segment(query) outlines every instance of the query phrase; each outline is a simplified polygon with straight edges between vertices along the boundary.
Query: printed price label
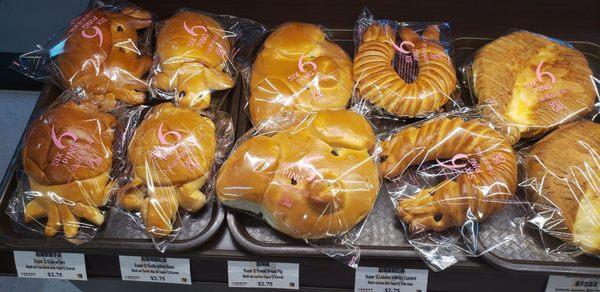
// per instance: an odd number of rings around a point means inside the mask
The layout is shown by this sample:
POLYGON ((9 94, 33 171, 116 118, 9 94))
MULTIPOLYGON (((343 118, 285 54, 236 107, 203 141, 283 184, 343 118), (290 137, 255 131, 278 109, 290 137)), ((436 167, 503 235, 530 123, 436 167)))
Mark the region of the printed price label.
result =
POLYGON ((545 291, 548 292, 600 292, 600 278, 587 278, 577 277, 555 276, 551 275, 548 280, 547 286, 545 291))
POLYGON ((156 282, 163 283, 186 284, 191 286, 191 276, 189 259, 179 258, 153 257, 151 256, 119 256, 120 267, 122 280, 131 281, 156 282))
POLYGON ((422 292, 427 291, 428 270, 418 269, 414 269, 366 267, 361 267, 359 266, 356 271, 355 276, 355 287, 354 291, 365 292, 422 292))
POLYGON ((228 281, 229 287, 262 288, 287 289, 299 289, 299 265, 294 263, 262 262, 238 261, 228 261, 228 281))
POLYGON ((15 264, 18 277, 31 278, 63 279, 66 280, 87 280, 87 276, 85 264, 85 259, 83 254, 73 253, 68 253, 44 251, 14 251, 15 264))

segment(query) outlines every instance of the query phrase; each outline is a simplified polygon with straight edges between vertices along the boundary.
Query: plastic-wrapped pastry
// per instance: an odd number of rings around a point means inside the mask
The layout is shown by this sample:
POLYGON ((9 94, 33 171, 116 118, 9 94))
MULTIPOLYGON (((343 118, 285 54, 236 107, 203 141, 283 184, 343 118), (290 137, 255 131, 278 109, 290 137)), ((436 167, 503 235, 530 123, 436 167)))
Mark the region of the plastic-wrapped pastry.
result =
POLYGON ((538 137, 559 125, 573 120, 588 113, 593 109, 597 96, 591 70, 583 54, 565 43, 526 31, 515 31, 492 42, 478 50, 471 65, 472 80, 472 90, 479 103, 488 103, 494 105, 485 115, 503 128, 512 143, 516 143, 521 137, 525 138, 538 137))
POLYGON ((581 247, 584 251, 592 253, 600 253, 600 124, 585 120, 579 120, 562 126, 537 142, 531 147, 522 151, 522 167, 526 178, 520 184, 526 191, 536 213, 529 221, 537 225, 544 231, 565 241, 581 247))
POLYGON ((371 153, 374 149, 375 139, 371 125, 361 116, 354 112, 343 110, 324 110, 316 112, 285 112, 265 121, 241 138, 234 150, 219 172, 216 185, 218 198, 224 204, 230 207, 261 214, 266 222, 274 228, 290 236, 307 240, 341 236, 367 217, 374 204, 380 185, 377 167, 371 153))
POLYGON ((249 83, 249 109, 252 122, 257 124, 283 110, 296 110, 313 111, 321 109, 338 109, 345 108, 352 94, 351 61, 347 53, 337 45, 328 39, 325 33, 316 25, 296 22, 290 22, 282 25, 272 32, 266 40, 253 65, 249 83))

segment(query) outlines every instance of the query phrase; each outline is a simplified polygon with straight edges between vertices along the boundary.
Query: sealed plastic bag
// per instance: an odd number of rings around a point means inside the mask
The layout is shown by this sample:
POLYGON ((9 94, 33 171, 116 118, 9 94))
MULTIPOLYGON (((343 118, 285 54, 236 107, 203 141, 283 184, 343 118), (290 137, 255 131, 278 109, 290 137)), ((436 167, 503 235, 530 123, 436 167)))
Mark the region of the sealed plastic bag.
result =
POLYGON ((18 71, 33 78, 44 78, 49 77, 56 83, 66 88, 80 88, 86 91, 90 99, 93 95, 111 106, 118 100, 130 104, 140 104, 144 102, 147 84, 143 79, 150 68, 152 60, 149 54, 149 38, 153 21, 150 13, 124 1, 114 0, 112 1, 92 1, 87 10, 71 22, 70 26, 56 34, 43 45, 39 45, 37 50, 22 55, 11 64, 18 71))
POLYGON ((14 220, 29 229, 42 233, 49 237, 59 236, 77 244, 83 243, 93 238, 98 228, 104 221, 104 208, 115 188, 115 182, 111 174, 114 153, 112 144, 117 142, 116 134, 117 118, 111 114, 97 111, 97 104, 71 91, 65 91, 55 102, 28 126, 23 142, 20 147, 21 159, 17 167, 18 183, 6 213, 14 220))
POLYGON ((272 227, 294 238, 302 239, 321 250, 326 254, 354 267, 358 264, 360 252, 354 242, 360 235, 361 227, 374 205, 380 185, 376 161, 376 141, 371 124, 357 113, 344 109, 313 112, 283 112, 262 122, 239 139, 232 153, 221 169, 216 182, 217 196, 224 205, 258 214, 272 227))
POLYGON ((505 138, 480 116, 476 110, 464 108, 465 109, 441 115, 382 134, 381 171, 399 218, 405 226, 408 241, 419 251, 426 262, 435 270, 443 269, 456 262, 457 254, 478 255, 487 251, 478 244, 478 237, 482 222, 502 212, 507 204, 517 203, 514 197, 517 185, 517 161, 515 153, 505 138))
POLYGON ((353 71, 356 90, 359 97, 354 104, 364 113, 372 112, 375 117, 425 117, 440 111, 460 108, 462 103, 452 58, 450 27, 448 23, 416 23, 374 19, 373 15, 365 8, 356 24, 354 37, 356 50, 353 71))
MULTIPOLYGON (((561 126, 557 129, 531 146, 520 151, 521 173, 523 178, 519 185, 524 189, 531 204, 533 212, 528 216, 527 221, 549 234, 562 240, 572 246, 578 247, 585 252, 596 255, 600 255, 600 124, 587 120, 579 120, 561 126)), ((572 252, 568 245, 553 246, 549 244, 543 247, 549 252, 572 252)))
POLYGON ((224 98, 215 100, 213 96, 216 92, 222 91, 219 96, 226 96, 227 90, 233 87, 237 77, 237 71, 234 65, 234 58, 244 59, 253 49, 256 44, 266 30, 264 26, 249 20, 223 15, 217 15, 185 9, 181 9, 173 16, 157 25, 157 41, 150 85, 154 97, 172 100, 184 106, 199 109, 204 109, 210 106, 213 99, 214 108, 219 108, 224 98))
POLYGON ((323 109, 341 109, 346 107, 352 95, 352 64, 349 56, 343 49, 330 40, 324 31, 319 26, 306 23, 290 22, 281 25, 267 37, 252 66, 244 69, 244 78, 246 87, 247 107, 252 123, 255 125, 283 110, 312 111, 323 109))
MULTIPOLYGON (((202 112, 189 108, 176 106, 172 103, 166 101, 151 108, 136 128, 128 145, 127 153, 130 170, 119 192, 118 199, 119 207, 128 210, 134 220, 147 231, 159 250, 163 252, 168 248, 168 244, 178 235, 189 212, 196 212, 205 206, 213 196, 213 176, 233 143, 233 127, 231 117, 223 112, 202 112)), ((147 106, 141 106, 136 111, 146 110, 147 106)))
POLYGON ((585 115, 592 111, 596 111, 595 105, 597 101, 599 80, 593 73, 584 55, 567 43, 541 35, 521 30, 518 30, 497 39, 478 50, 472 59, 461 68, 470 89, 472 97, 480 104, 492 104, 484 115, 496 124, 507 124, 502 130, 514 145, 520 138, 532 138, 539 137, 560 125, 585 115))

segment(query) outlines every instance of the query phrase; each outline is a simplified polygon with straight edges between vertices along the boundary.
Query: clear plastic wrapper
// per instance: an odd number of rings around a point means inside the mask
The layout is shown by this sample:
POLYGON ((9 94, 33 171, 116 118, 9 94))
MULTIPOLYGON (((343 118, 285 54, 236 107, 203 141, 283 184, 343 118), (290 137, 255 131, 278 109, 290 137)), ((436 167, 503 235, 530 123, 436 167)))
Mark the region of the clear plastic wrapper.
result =
POLYGON ((352 62, 349 55, 329 38, 322 28, 313 24, 294 22, 289 22, 281 25, 271 32, 264 42, 253 63, 243 69, 247 104, 246 108, 253 124, 257 124, 281 111, 314 111, 322 109, 345 109, 351 98, 353 89, 352 74, 352 62))
POLYGON ((376 19, 366 8, 361 14, 356 24, 354 35, 356 50, 354 60, 353 76, 355 83, 357 97, 353 100, 353 107, 370 116, 383 119, 426 117, 438 112, 461 108, 463 104, 460 98, 460 90, 457 82, 456 71, 452 60, 453 56, 449 23, 404 22, 376 19))
POLYGON ((545 251, 568 253, 574 255, 582 251, 596 256, 600 255, 600 124, 587 120, 578 120, 563 125, 534 144, 520 151, 521 181, 518 185, 525 190, 526 196, 531 205, 531 211, 527 218, 527 222, 546 233, 562 240, 565 244, 557 245, 551 242, 543 241, 545 251), (581 248, 579 252, 573 247, 581 248))
POLYGON ((239 139, 233 151, 219 172, 216 185, 217 195, 221 203, 232 208, 243 210, 259 215, 273 228, 294 238, 301 239, 318 248, 325 254, 356 268, 360 257, 360 250, 355 243, 374 204, 380 187, 380 182, 376 160, 378 148, 372 126, 365 118, 350 110, 340 109, 311 112, 289 111, 280 113, 262 122, 239 139))
POLYGON ((117 129, 118 120, 116 115, 97 111, 99 105, 93 99, 89 99, 81 92, 65 91, 50 107, 28 125, 24 139, 19 148, 21 156, 16 168, 17 184, 6 212, 13 221, 29 229, 49 237, 62 237, 75 244, 83 243, 92 239, 104 221, 105 208, 116 188, 115 178, 110 173, 115 171, 113 165, 114 157, 119 153, 120 133, 117 129))
POLYGON ((127 147, 127 158, 128 170, 120 180, 121 184, 118 194, 118 210, 129 213, 142 229, 146 230, 160 252, 165 252, 171 242, 176 238, 190 213, 197 212, 212 200, 214 189, 214 179, 216 171, 231 148, 234 140, 234 131, 231 117, 227 113, 219 111, 201 111, 185 107, 179 107, 170 102, 165 102, 152 107, 142 106, 132 109, 132 117, 140 117, 145 112, 144 118, 135 126, 136 121, 132 119, 129 134, 130 140, 127 147))
POLYGON ((566 42, 522 30, 517 30, 495 40, 478 50, 470 61, 461 67, 464 79, 471 91, 473 103, 493 105, 483 114, 494 123, 506 125, 501 129, 514 145, 522 138, 535 138, 540 137, 562 124, 586 115, 591 112, 597 112, 598 104, 598 86, 600 82, 597 75, 591 69, 584 55, 566 42))
POLYGON ((157 25, 156 36, 157 42, 150 82, 151 91, 154 98, 172 100, 183 106, 199 109, 204 109, 212 106, 218 109, 227 94, 228 90, 233 87, 238 76, 238 71, 235 67, 236 63, 244 61, 251 53, 258 42, 266 31, 266 27, 250 20, 224 15, 218 15, 186 9, 180 9, 173 16, 157 25))
POLYGON ((67 89, 81 88, 86 91, 88 98, 97 98, 105 102, 107 107, 112 107, 116 101, 122 101, 128 104, 140 104, 144 102, 147 85, 144 79, 153 61, 149 54, 151 29, 153 22, 152 14, 129 3, 117 0, 91 1, 88 8, 78 17, 71 21, 70 25, 56 34, 45 43, 38 45, 36 50, 22 55, 11 64, 18 71, 32 78, 50 78, 57 84, 67 89))
MULTIPOLYGON (((443 114, 381 134, 382 141, 381 164, 381 172, 385 179, 384 182, 396 209, 398 218, 402 221, 406 231, 408 240, 422 256, 426 263, 435 270, 441 270, 455 263, 458 255, 477 256, 495 247, 481 247, 478 237, 488 218, 500 215, 508 204, 520 204, 515 197, 517 185, 517 160, 515 152, 508 142, 488 121, 484 120, 476 109, 464 108, 463 109, 443 114)), ((517 224, 508 220, 505 224, 517 224)), ((506 240, 512 239, 508 235, 506 240)))

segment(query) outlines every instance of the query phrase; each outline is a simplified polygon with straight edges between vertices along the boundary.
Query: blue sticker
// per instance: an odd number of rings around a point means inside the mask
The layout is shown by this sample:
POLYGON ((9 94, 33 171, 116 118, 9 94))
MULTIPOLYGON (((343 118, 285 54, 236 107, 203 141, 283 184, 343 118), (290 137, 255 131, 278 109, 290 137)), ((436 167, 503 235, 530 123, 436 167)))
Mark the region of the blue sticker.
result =
POLYGON ((49 50, 49 54, 51 58, 62 53, 64 51, 64 47, 66 40, 67 39, 65 39, 53 47, 49 50))

